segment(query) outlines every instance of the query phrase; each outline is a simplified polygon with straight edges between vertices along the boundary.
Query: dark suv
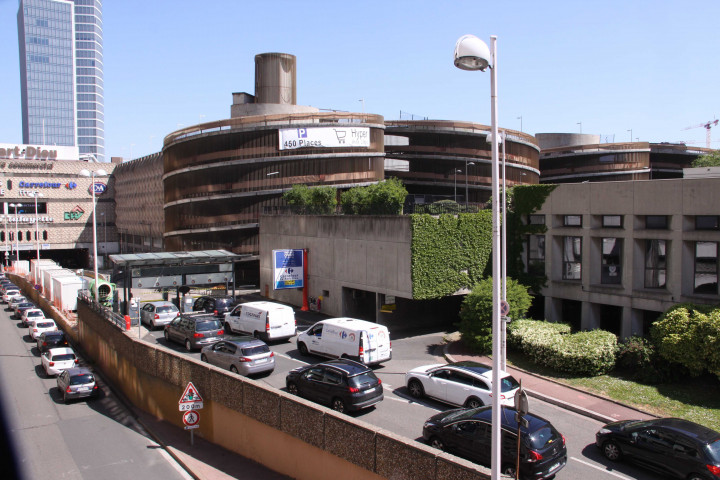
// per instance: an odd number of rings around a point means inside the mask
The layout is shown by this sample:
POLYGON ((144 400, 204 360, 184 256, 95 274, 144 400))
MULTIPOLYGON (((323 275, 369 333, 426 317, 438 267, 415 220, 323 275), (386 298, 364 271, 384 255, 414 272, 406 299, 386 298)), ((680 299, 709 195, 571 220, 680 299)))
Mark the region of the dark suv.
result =
POLYGON ((167 341, 173 341, 184 345, 189 352, 207 345, 213 344, 223 339, 224 333, 222 322, 213 315, 204 313, 194 313, 192 314, 183 314, 177 317, 164 327, 164 336, 167 341))
POLYGON ((224 314, 232 310, 237 301, 231 296, 201 296, 194 301, 193 308, 193 312, 201 311, 215 315, 217 317, 224 319, 224 314))
POLYGON ((617 461, 625 457, 653 471, 676 478, 695 480, 720 480, 720 433, 701 425, 686 420, 674 418, 662 418, 645 421, 627 420, 610 423, 601 428, 596 434, 596 444, 610 461, 617 461))
POLYGON ((286 385, 288 392, 331 407, 338 412, 354 411, 372 406, 384 399, 382 382, 377 378, 372 370, 365 365, 348 359, 336 359, 314 365, 300 367, 290 371, 286 377, 286 385))
MULTIPOLYGON (((448 451, 489 467, 491 461, 492 431, 491 427, 492 407, 486 406, 473 409, 454 409, 437 414, 427 420, 423 427, 423 438, 433 447, 448 451)), ((564 467, 567 461, 567 451, 564 437, 546 419, 529 414, 524 417, 528 422, 527 427, 523 426, 521 430, 520 461, 520 479, 542 479, 551 478, 564 467)), ((509 407, 501 407, 501 470, 503 474, 515 476, 518 440, 517 436, 518 426, 515 418, 516 410, 509 407)))

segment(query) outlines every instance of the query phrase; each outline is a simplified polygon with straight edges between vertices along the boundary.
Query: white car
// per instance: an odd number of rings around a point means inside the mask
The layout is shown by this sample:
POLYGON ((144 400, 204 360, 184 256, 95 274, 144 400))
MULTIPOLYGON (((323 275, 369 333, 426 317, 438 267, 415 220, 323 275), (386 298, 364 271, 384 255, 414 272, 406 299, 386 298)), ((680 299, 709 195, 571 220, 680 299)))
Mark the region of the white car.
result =
POLYGON ((22 295, 14 297, 8 302, 8 309, 10 310, 14 310, 18 304, 27 301, 26 297, 22 295))
MULTIPOLYGON (((492 369, 485 365, 471 361, 464 361, 447 364, 436 364, 419 367, 406 373, 405 382, 409 393, 416 398, 429 397, 448 404, 472 408, 491 404, 492 376, 492 369)), ((507 406, 514 406, 514 396, 519 386, 517 380, 506 372, 500 372, 501 391, 500 404, 507 406)))
POLYGON ((72 349, 67 347, 60 347, 58 348, 52 348, 48 350, 41 355, 41 363, 47 375, 52 376, 58 375, 67 369, 75 367, 79 361, 72 349))
POLYGON ((26 310, 22 313, 21 318, 23 325, 29 326, 31 322, 45 318, 44 312, 38 308, 31 308, 26 310))
POLYGON ((28 327, 29 331, 28 333, 31 339, 36 340, 38 336, 44 332, 58 330, 57 326, 53 320, 45 318, 39 320, 35 320, 30 323, 28 327))
POLYGON ((7 289, 3 295, 3 302, 5 303, 9 303, 9 301, 16 297, 21 296, 22 296, 21 292, 17 289, 7 289))

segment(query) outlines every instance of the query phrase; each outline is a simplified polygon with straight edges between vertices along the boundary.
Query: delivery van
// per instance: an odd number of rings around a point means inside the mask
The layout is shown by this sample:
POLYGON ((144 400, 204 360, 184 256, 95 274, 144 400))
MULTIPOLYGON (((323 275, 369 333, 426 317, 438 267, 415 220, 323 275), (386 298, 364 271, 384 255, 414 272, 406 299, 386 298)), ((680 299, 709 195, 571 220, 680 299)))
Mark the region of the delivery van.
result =
POLYGON ((225 327, 228 332, 249 334, 267 341, 283 340, 288 339, 296 334, 296 320, 292 307, 276 303, 264 301, 257 301, 239 304, 229 312, 225 314, 225 327))
POLYGON ((307 330, 298 334, 297 343, 300 353, 304 355, 310 354, 332 358, 348 358, 369 365, 377 364, 388 361, 392 358, 392 346, 387 327, 375 323, 357 319, 347 318, 333 318, 318 322, 307 330))

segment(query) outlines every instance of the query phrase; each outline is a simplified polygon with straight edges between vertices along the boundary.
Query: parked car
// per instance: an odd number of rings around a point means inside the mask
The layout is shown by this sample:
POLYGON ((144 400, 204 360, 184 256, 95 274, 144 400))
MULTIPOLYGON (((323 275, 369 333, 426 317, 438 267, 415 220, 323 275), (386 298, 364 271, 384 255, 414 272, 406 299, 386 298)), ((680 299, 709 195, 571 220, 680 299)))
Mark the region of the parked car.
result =
POLYGON ((31 322, 41 319, 45 318, 44 312, 38 308, 31 308, 22 312, 21 316, 21 320, 24 326, 29 326, 31 322))
POLYGON ((56 382, 58 390, 65 404, 72 399, 96 396, 99 392, 98 384, 94 375, 91 370, 85 367, 73 367, 62 372, 57 378, 56 382))
POLYGON ((22 313, 27 310, 32 308, 36 308, 35 304, 31 302, 25 301, 14 306, 14 316, 17 320, 22 318, 22 313))
POLYGON ((58 330, 56 331, 51 331, 45 332, 39 335, 36 340, 38 349, 41 354, 49 349, 56 347, 68 347, 69 345, 67 338, 63 332, 58 330))
POLYGON ((177 342, 185 345, 186 350, 191 351, 210 344, 213 344, 223 339, 224 332, 221 321, 211 314, 199 313, 201 314, 183 314, 177 317, 164 327, 164 334, 165 340, 177 342))
POLYGON ((3 302, 6 303, 6 304, 10 302, 13 298, 21 296, 21 292, 16 288, 8 288, 3 295, 3 302))
MULTIPOLYGON (((453 453, 488 467, 491 461, 491 428, 492 406, 486 406, 475 409, 453 409, 434 415, 427 420, 423 427, 423 439, 433 447, 453 453)), ((520 427, 520 478, 537 480, 551 478, 567 464, 567 452, 564 436, 559 433, 550 422, 538 416, 528 414, 524 417, 528 422, 527 426, 520 427)), ((507 407, 501 407, 501 472, 507 475, 515 475, 516 469, 518 437, 517 439, 518 424, 515 418, 516 409, 507 407)))
POLYGON ((28 301, 26 297, 22 295, 21 295, 14 297, 9 301, 7 306, 6 311, 14 310, 17 304, 21 303, 26 302, 28 301))
MULTIPOLYGON (((492 368, 472 360, 447 364, 437 364, 418 367, 407 372, 405 376, 405 383, 410 394, 417 399, 426 396, 453 405, 475 408, 491 404, 492 382, 492 368)), ((518 381, 511 375, 503 371, 500 375, 501 405, 514 406, 514 396, 519 386, 518 381)))
POLYGON ((232 296, 200 296, 195 301, 192 310, 196 312, 200 311, 212 314, 221 319, 224 320, 225 313, 229 312, 237 302, 232 296))
POLYGON ((596 444, 602 451, 605 457, 612 461, 617 461, 626 458, 663 475, 690 480, 720 480, 720 433, 709 428, 686 420, 674 418, 662 418, 645 421, 627 420, 609 423, 601 428, 596 434, 596 444))
POLYGON ((44 318, 37 320, 35 320, 29 323, 28 330, 28 334, 32 340, 36 340, 39 335, 47 331, 57 330, 57 326, 53 320, 44 318))
POLYGON ((71 347, 55 347, 46 351, 41 354, 41 364, 48 376, 53 376, 58 375, 67 369, 76 366, 79 361, 71 347))
POLYGON ((147 302, 140 310, 140 321, 153 329, 168 324, 175 318, 180 315, 178 308, 172 302, 166 301, 158 301, 154 302, 147 302))
POLYGON ((330 407, 339 412, 354 411, 370 407, 382 401, 384 397, 382 383, 372 370, 364 364, 347 359, 336 359, 317 364, 300 367, 290 371, 286 377, 286 389, 291 393, 330 407))
POLYGON ((214 344, 203 347, 201 351, 201 360, 217 366, 245 376, 256 374, 272 372, 275 367, 275 361, 274 354, 264 342, 251 336, 238 337, 222 340, 214 344))

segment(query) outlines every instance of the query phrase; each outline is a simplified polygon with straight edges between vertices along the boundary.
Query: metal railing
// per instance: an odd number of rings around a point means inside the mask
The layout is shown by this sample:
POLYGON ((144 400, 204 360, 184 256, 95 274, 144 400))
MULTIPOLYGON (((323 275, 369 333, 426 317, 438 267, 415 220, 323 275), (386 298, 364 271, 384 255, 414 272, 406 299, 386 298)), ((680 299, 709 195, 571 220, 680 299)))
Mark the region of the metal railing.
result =
POLYGON ((92 310, 110 322, 116 325, 120 330, 125 331, 126 329, 126 322, 124 316, 112 311, 111 309, 96 302, 94 300, 91 296, 89 290, 81 290, 78 294, 78 301, 82 301, 84 303, 92 310))

